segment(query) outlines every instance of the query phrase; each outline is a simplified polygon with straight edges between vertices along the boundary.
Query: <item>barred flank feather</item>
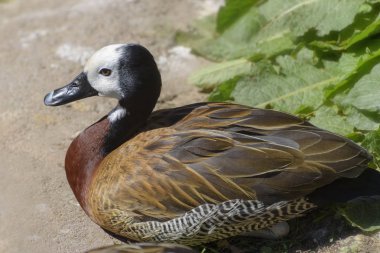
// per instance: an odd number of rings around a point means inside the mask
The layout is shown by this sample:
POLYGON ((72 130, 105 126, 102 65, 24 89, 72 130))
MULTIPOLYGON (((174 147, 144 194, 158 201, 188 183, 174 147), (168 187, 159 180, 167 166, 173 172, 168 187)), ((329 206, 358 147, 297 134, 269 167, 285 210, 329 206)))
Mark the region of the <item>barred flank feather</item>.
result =
POLYGON ((136 243, 132 244, 114 245, 91 250, 86 253, 196 253, 198 252, 188 247, 176 244, 160 243, 136 243))
MULTIPOLYGON (((262 202, 254 200, 231 200, 218 204, 204 204, 197 207, 177 218, 162 222, 156 221, 140 222, 127 225, 120 230, 120 234, 124 234, 131 238, 141 241, 171 242, 182 243, 188 245, 196 245, 241 234, 246 232, 258 230, 268 227, 282 221, 284 221, 304 215, 303 213, 316 207, 315 205, 309 202, 304 197, 293 201, 284 201, 276 203, 266 207, 262 202)), ((126 219, 120 214, 119 218, 114 216, 114 224, 111 226, 118 226, 118 222, 126 219)))

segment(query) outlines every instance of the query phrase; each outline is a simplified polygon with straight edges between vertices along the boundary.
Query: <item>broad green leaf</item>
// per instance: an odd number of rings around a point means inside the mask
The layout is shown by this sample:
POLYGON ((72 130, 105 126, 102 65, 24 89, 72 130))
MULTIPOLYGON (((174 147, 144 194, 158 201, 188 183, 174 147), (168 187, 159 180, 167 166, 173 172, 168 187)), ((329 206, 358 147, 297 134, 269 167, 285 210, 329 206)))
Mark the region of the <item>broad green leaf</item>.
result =
POLYGON ((363 0, 290 0, 286 1, 282 0, 272 0, 265 3, 259 7, 260 12, 268 21, 264 27, 260 31, 258 35, 258 40, 265 40, 270 37, 276 36, 288 30, 294 35, 298 37, 303 35, 311 29, 315 30, 318 36, 323 36, 328 34, 332 31, 339 31, 353 23, 354 19, 358 12, 358 9, 367 1, 363 0))
MULTIPOLYGON (((245 0, 238 3, 231 0, 231 3, 221 10, 218 17, 218 21, 219 31, 222 31, 221 35, 215 34, 211 37, 209 32, 205 37, 196 40, 197 36, 187 36, 194 39, 189 41, 195 53, 214 61, 230 60, 243 57, 256 59, 264 57, 269 58, 275 56, 288 50, 294 49, 294 40, 303 35, 310 30, 316 30, 319 35, 324 35, 348 26, 353 22, 359 8, 366 0, 290 0, 286 1, 280 0, 270 0, 257 7, 254 5, 254 1, 245 0), (241 12, 242 5, 248 6, 241 12)), ((186 36, 182 34, 180 40, 186 36)))
POLYGON ((356 129, 361 130, 367 131, 372 130, 376 130, 379 126, 380 122, 380 118, 376 121, 377 120, 373 118, 373 116, 367 113, 367 114, 364 113, 352 106, 349 106, 345 107, 343 112, 346 116, 347 120, 351 125, 355 126, 356 129))
POLYGON ((319 50, 328 52, 329 51, 340 51, 344 49, 345 49, 338 45, 336 41, 330 41, 317 40, 310 42, 308 45, 319 50))
POLYGON ((247 54, 252 61, 256 61, 263 58, 272 58, 276 56, 284 53, 290 51, 296 47, 290 38, 286 36, 276 38, 274 37, 269 40, 262 43, 257 43, 249 46, 249 53, 247 54))
MULTIPOLYGON (((316 57, 315 52, 305 47, 303 47, 297 52, 296 56, 298 61, 308 63, 313 65, 317 65, 319 61, 318 57, 316 57)), ((336 63, 333 64, 336 65, 336 63)))
POLYGON ((363 141, 365 135, 361 132, 355 131, 357 132, 353 132, 345 136, 355 142, 360 143, 363 141))
POLYGON ((257 8, 253 7, 247 11, 245 15, 242 16, 227 29, 221 34, 220 38, 230 43, 235 43, 235 45, 242 43, 247 43, 252 42, 252 39, 257 32, 258 32, 265 23, 264 17, 258 12, 257 8))
POLYGON ((364 4, 355 19, 353 23, 344 29, 339 32, 335 32, 331 33, 327 36, 323 37, 315 37, 313 41, 309 43, 310 46, 326 51, 341 51, 345 50, 362 41, 380 32, 380 17, 378 7, 373 7, 368 4, 364 4))
POLYGON ((359 228, 364 231, 371 232, 376 231, 380 229, 380 198, 362 198, 354 201, 350 201, 344 206, 339 209, 339 213, 345 217, 352 225, 359 228))
POLYGON ((190 34, 180 32, 176 39, 181 43, 186 45, 192 47, 194 53, 202 56, 208 59, 215 61, 229 60, 243 57, 252 59, 269 58, 294 48, 294 43, 285 31, 278 36, 273 36, 261 41, 256 41, 255 36, 262 27, 265 26, 265 20, 262 15, 259 14, 257 8, 252 7, 235 22, 228 27, 220 36, 211 34, 201 29, 196 29, 190 34), (200 34, 206 34, 203 38, 200 34))
POLYGON ((237 81, 236 79, 232 79, 219 85, 220 86, 216 87, 210 95, 208 99, 212 102, 217 102, 228 101, 232 100, 232 96, 231 95, 236 85, 237 81))
POLYGON ((370 24, 366 24, 366 25, 363 30, 358 27, 355 28, 360 32, 358 32, 348 39, 344 41, 341 42, 339 46, 343 49, 346 49, 359 42, 371 36, 380 32, 380 15, 378 15, 374 22, 370 24))
POLYGON ((294 113, 300 117, 306 120, 309 120, 312 119, 310 118, 315 116, 315 112, 316 108, 309 106, 301 105, 294 113))
POLYGON ((364 147, 373 155, 374 159, 373 161, 375 166, 379 169, 380 169, 380 126, 377 130, 369 132, 365 137, 363 141, 362 142, 362 146, 364 147))
MULTIPOLYGON (((376 49, 376 51, 372 51, 365 53, 359 53, 359 56, 354 56, 354 54, 343 54, 341 62, 345 61, 340 66, 345 69, 346 74, 333 86, 328 87, 325 92, 325 96, 327 100, 333 99, 336 95, 352 88, 360 77, 368 72, 373 66, 375 64, 379 61, 380 57, 380 49, 376 49)), ((377 47, 379 47, 380 40, 374 40, 375 43, 377 43, 377 47)), ((371 47, 366 47, 367 50, 371 47)))
POLYGON ((205 41, 198 47, 193 48, 193 51, 195 54, 203 56, 207 54, 206 58, 213 61, 231 60, 239 58, 245 58, 252 59, 254 62, 263 58, 271 58, 293 49, 295 47, 293 43, 290 38, 285 36, 285 37, 272 38, 272 40, 262 43, 257 44, 249 42, 243 43, 234 42, 227 40, 222 37, 217 40, 211 41, 205 41))
POLYGON ((239 58, 250 58, 255 60, 263 58, 270 58, 286 51, 294 48, 294 44, 290 37, 285 33, 281 34, 281 36, 275 36, 259 42, 255 41, 255 34, 265 25, 263 17, 259 14, 256 8, 251 8, 248 12, 226 30, 225 30, 223 34, 214 38, 209 37, 202 40, 194 41, 192 43, 193 52, 206 58, 215 61, 229 60, 239 58))
POLYGON ((342 101, 342 105, 351 105, 360 110, 376 113, 380 120, 380 63, 379 65, 374 66, 370 73, 366 75, 356 82, 352 89, 349 92, 342 101))
POLYGON ((237 84, 232 94, 236 102, 257 107, 267 107, 289 112, 294 113, 298 111, 300 107, 307 107, 318 108, 323 102, 323 89, 335 81, 339 80, 340 76, 332 75, 327 69, 320 69, 309 63, 300 61, 288 56, 284 56, 277 59, 280 69, 280 74, 268 71, 252 77, 242 78, 237 84))
POLYGON ((248 11, 255 4, 260 0, 227 0, 225 4, 225 6, 221 7, 218 13, 217 18, 217 31, 219 32, 223 32, 229 27, 248 11))
POLYGON ((216 84, 222 83, 232 79, 239 76, 246 74, 246 75, 251 73, 254 66, 254 63, 245 59, 237 59, 239 60, 234 60, 212 65, 201 70, 190 76, 189 82, 197 85, 203 89, 208 90, 214 88, 216 84))
POLYGON ((335 107, 322 106, 315 112, 315 116, 310 120, 311 123, 319 127, 341 135, 346 135, 351 134, 354 130, 354 129, 353 125, 349 123, 346 119, 346 118, 341 115, 338 114, 338 109, 335 107))
POLYGON ((373 130, 378 128, 380 121, 380 111, 375 109, 379 103, 376 98, 376 94, 379 94, 380 85, 378 72, 380 68, 380 64, 377 64, 379 60, 379 50, 375 51, 376 52, 362 54, 358 57, 353 54, 343 54, 339 62, 338 67, 343 74, 343 78, 332 87, 326 90, 326 94, 334 94, 332 101, 340 107, 348 122, 354 126, 359 130, 373 130), (371 96, 373 100, 368 100, 367 95, 371 96))

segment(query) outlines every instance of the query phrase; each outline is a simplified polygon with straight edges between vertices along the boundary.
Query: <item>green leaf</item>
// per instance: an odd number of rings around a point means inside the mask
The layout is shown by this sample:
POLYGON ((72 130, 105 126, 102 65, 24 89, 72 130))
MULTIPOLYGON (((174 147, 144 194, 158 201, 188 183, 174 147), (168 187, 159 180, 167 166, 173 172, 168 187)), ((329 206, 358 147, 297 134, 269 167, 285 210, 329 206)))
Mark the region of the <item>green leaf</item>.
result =
POLYGON ((362 198, 354 201, 351 201, 344 206, 338 209, 339 213, 347 219, 352 225, 361 229, 368 232, 372 232, 376 231, 380 229, 380 198, 362 198))
MULTIPOLYGON (((356 51, 359 56, 358 57, 353 54, 343 54, 340 66, 341 69, 347 73, 342 77, 340 81, 336 83, 332 88, 332 86, 327 89, 325 93, 326 100, 330 100, 334 98, 334 96, 352 88, 360 77, 367 73, 378 61, 380 57, 380 49, 376 49, 375 51, 370 50, 370 52, 363 53, 358 50, 356 51)), ((378 48, 380 40, 374 40, 371 44, 375 43, 378 48)), ((370 48, 370 44, 368 47, 364 47, 367 49, 370 48)))
POLYGON ((311 123, 319 127, 341 135, 346 135, 351 134, 354 130, 354 129, 353 125, 349 123, 346 119, 346 118, 341 115, 338 114, 338 110, 336 107, 322 106, 315 112, 315 116, 310 120, 311 123))
POLYGON ((249 11, 222 33, 222 35, 210 38, 210 37, 200 40, 192 42, 193 46, 192 46, 194 53, 205 57, 208 59, 215 61, 219 61, 235 59, 244 57, 245 58, 262 58, 264 57, 269 58, 274 56, 287 50, 293 49, 294 45, 291 39, 284 34, 283 36, 272 37, 265 41, 257 42, 255 40, 255 35, 264 25, 265 20, 263 18, 258 12, 256 8, 251 8, 249 11))
POLYGON ((347 49, 360 42, 365 40, 374 35, 380 32, 380 17, 379 13, 378 6, 374 7, 368 4, 363 4, 361 9, 355 19, 353 23, 344 29, 339 32, 335 32, 331 33, 327 36, 323 37, 313 37, 314 41, 310 41, 309 45, 324 51, 342 51, 347 49))
POLYGON ((228 27, 221 35, 212 35, 208 32, 206 32, 199 28, 193 31, 194 34, 179 33, 176 40, 181 43, 192 47, 194 53, 214 61, 230 60, 244 57, 254 59, 269 58, 277 55, 281 53, 294 48, 294 44, 292 40, 286 32, 278 36, 273 36, 265 40, 257 41, 255 39, 257 32, 264 26, 266 21, 256 8, 251 8, 235 22, 228 27), (203 33, 206 36, 198 36, 203 33))
POLYGON ((360 143, 362 142, 364 138, 364 134, 361 132, 355 132, 351 133, 345 136, 355 142, 360 143))
POLYGON ((225 4, 225 6, 221 7, 218 13, 217 18, 217 29, 215 29, 219 32, 223 32, 229 27, 248 11, 251 7, 255 5, 259 0, 227 0, 225 4))
POLYGON ((212 102, 219 102, 232 100, 232 96, 231 95, 236 85, 237 81, 236 79, 232 79, 234 80, 230 80, 221 84, 213 90, 208 99, 212 102))
POLYGON ((301 105, 297 110, 295 113, 297 115, 302 118, 306 120, 310 120, 311 117, 314 116, 315 111, 316 109, 310 106, 301 105))
POLYGON ((380 32, 380 15, 378 16, 377 16, 376 20, 370 24, 365 26, 364 29, 358 29, 358 27, 355 28, 361 32, 358 32, 348 39, 344 41, 341 42, 339 46, 343 49, 347 49, 354 45, 355 44, 368 38, 371 36, 380 32))
POLYGON ((278 35, 288 30, 295 36, 301 36, 311 29, 315 30, 318 36, 323 36, 328 34, 332 31, 339 31, 353 23, 355 17, 361 5, 367 1, 363 0, 290 0, 286 1, 282 0, 272 0, 265 3, 259 7, 260 12, 268 21, 266 25, 261 30, 258 36, 259 40, 278 35))
POLYGON ((371 114, 365 113, 352 106, 347 106, 344 110, 344 115, 346 115, 348 123, 354 126, 355 126, 356 129, 361 130, 367 131, 372 130, 376 130, 379 126, 380 122, 380 118, 376 119, 371 114))
POLYGON ((236 60, 230 61, 212 65, 201 70, 190 76, 189 81, 190 83, 195 84, 203 89, 208 90, 214 88, 216 84, 222 83, 232 79, 238 76, 251 73, 254 66, 254 63, 245 59, 240 59, 236 60))
POLYGON ((366 148, 373 156, 374 158, 373 162, 376 167, 376 168, 380 169, 380 126, 377 130, 369 132, 365 137, 363 141, 362 142, 362 146, 366 148))
MULTIPOLYGON (((221 34, 212 34, 208 33, 203 37, 188 35, 193 40, 187 40, 187 45, 191 44, 193 51, 197 54, 214 61, 229 60, 244 57, 256 59, 257 58, 269 58, 290 50, 294 49, 294 40, 303 35, 310 30, 316 30, 318 35, 325 35, 332 31, 336 31, 344 28, 352 24, 359 8, 366 0, 291 0, 287 1, 279 0, 275 0, 267 1, 260 6, 256 7, 253 0, 236 1, 231 0, 227 4, 219 13, 217 24, 218 30, 221 34)), ((186 37, 183 33, 179 38, 182 38, 186 37)), ((196 34, 202 33, 196 30, 196 34)))
POLYGON ((281 36, 283 37, 274 37, 264 42, 257 43, 252 46, 249 46, 249 51, 248 55, 250 59, 257 61, 257 59, 266 58, 271 58, 281 54, 285 52, 290 51, 295 48, 295 46, 293 42, 290 38, 286 36, 281 36))
POLYGON ((271 71, 267 71, 253 77, 246 77, 241 79, 237 84, 232 94, 236 102, 257 107, 261 107, 272 108, 293 113, 297 112, 300 107, 308 107, 317 108, 323 104, 323 89, 341 77, 334 75, 325 69, 319 69, 307 61, 300 61, 288 56, 284 56, 277 59, 280 69, 280 74, 271 71))
POLYGON ((379 65, 374 66, 370 73, 366 75, 359 80, 355 84, 344 99, 342 99, 342 104, 347 105, 351 105, 360 110, 365 111, 378 113, 377 114, 380 120, 380 63, 379 65))

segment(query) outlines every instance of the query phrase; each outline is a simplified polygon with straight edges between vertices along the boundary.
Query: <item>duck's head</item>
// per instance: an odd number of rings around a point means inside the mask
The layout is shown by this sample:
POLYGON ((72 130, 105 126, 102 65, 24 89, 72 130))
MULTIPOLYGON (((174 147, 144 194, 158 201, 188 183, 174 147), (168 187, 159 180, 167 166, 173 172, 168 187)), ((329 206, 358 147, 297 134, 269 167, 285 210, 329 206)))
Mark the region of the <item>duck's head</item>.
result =
POLYGON ((153 109, 159 96, 161 88, 161 80, 159 71, 153 57, 149 51, 141 45, 135 44, 116 44, 104 47, 98 51, 89 59, 84 68, 83 72, 78 75, 72 82, 65 86, 55 90, 47 94, 44 99, 45 105, 52 106, 57 106, 69 103, 84 98, 94 96, 104 96, 119 99, 118 111, 116 116, 130 114, 144 114, 145 117, 149 115, 153 109))

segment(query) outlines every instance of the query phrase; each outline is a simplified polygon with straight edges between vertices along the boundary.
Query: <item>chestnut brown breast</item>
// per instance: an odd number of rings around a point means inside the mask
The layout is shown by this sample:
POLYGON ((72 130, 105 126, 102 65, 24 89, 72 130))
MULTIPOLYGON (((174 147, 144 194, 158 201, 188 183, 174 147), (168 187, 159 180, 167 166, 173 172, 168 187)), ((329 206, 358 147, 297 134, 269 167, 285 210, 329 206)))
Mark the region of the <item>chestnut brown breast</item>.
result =
POLYGON ((84 209, 89 216, 91 211, 87 208, 86 195, 89 185, 97 167, 104 157, 102 150, 102 147, 107 133, 110 126, 109 120, 106 117, 86 129, 78 136, 72 142, 66 154, 65 163, 66 176, 75 196, 83 209, 84 209))

